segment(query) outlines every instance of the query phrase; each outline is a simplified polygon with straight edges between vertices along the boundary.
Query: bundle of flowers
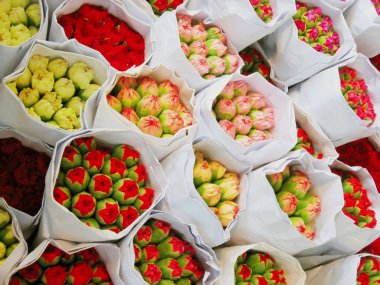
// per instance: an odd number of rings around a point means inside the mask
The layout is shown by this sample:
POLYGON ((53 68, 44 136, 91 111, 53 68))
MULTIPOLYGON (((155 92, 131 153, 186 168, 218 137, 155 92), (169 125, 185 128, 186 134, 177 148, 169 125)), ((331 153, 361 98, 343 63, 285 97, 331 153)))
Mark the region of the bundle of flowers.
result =
POLYGON ((252 6, 257 14, 263 21, 267 23, 271 21, 273 17, 273 10, 271 4, 269 0, 249 0, 252 6))
POLYGON ((176 9, 179 5, 183 4, 184 0, 145 0, 149 3, 153 10, 156 15, 160 15, 167 11, 171 11, 176 9))
POLYGON ((194 153, 196 157, 193 174, 193 181, 196 188, 201 197, 219 219, 223 227, 226 227, 236 218, 239 211, 239 205, 235 202, 240 193, 240 180, 238 175, 232 172, 228 172, 227 168, 216 160, 208 161, 204 156, 202 152, 198 151, 194 153))
POLYGON ((85 102, 93 95, 97 92, 100 86, 94 82, 95 76, 95 71, 85 62, 78 61, 70 65, 65 59, 59 57, 51 58, 36 54, 29 59, 27 66, 22 74, 12 81, 6 83, 15 95, 17 95, 29 114, 29 115, 42 121, 51 126, 68 130, 76 130, 81 128, 80 116, 85 106, 85 102))
POLYGON ((172 228, 170 224, 161 220, 151 219, 139 229, 134 237, 133 242, 135 257, 135 266, 145 281, 149 284, 170 284, 189 285, 196 284, 204 276, 205 272, 196 255, 195 249, 176 232, 172 228))
POLYGON ((270 67, 266 62, 263 57, 253 46, 249 46, 243 50, 239 53, 240 57, 244 60, 244 65, 242 69, 242 74, 244 75, 248 75, 253 73, 256 72, 260 73, 263 77, 269 81, 271 81, 269 75, 270 77, 270 67))
POLYGON ((316 152, 315 147, 314 149, 313 143, 309 138, 305 130, 298 126, 297 129, 297 143, 293 149, 292 148, 293 151, 301 149, 304 149, 309 153, 314 156, 318 159, 322 159, 323 157, 323 153, 320 153, 316 152))
POLYGON ((6 260, 11 254, 15 248, 19 245, 19 241, 16 236, 12 225, 12 218, 10 214, 4 209, 0 208, 0 265, 6 261, 6 260))
POLYGON ((144 212, 152 205, 154 197, 154 190, 148 187, 148 175, 144 164, 139 163, 140 153, 128 145, 118 145, 111 150, 97 146, 94 137, 74 139, 66 148, 62 156, 60 170, 53 193, 54 199, 64 207, 68 209, 84 223, 89 226, 104 230, 110 230, 118 233, 130 225, 144 212))
POLYGON ((357 275, 356 284, 358 285, 379 284, 380 280, 380 263, 378 259, 374 257, 368 256, 364 257, 361 257, 359 267, 358 265, 357 271, 357 275))
POLYGON ((293 18, 293 19, 298 31, 298 38, 304 42, 309 45, 317 51, 332 56, 336 53, 340 46, 339 34, 334 31, 333 27, 333 23, 332 19, 328 16, 324 16, 321 8, 317 7, 310 7, 305 3, 301 2, 297 2, 296 5, 297 11, 293 18))
POLYGON ((312 193, 312 187, 311 182, 306 174, 292 167, 290 169, 287 165, 283 172, 267 175, 267 178, 273 189, 276 194, 277 201, 282 211, 288 215, 291 222, 298 231, 307 238, 312 240, 315 236, 314 226, 314 222, 321 209, 320 202, 320 198, 316 195, 312 193))

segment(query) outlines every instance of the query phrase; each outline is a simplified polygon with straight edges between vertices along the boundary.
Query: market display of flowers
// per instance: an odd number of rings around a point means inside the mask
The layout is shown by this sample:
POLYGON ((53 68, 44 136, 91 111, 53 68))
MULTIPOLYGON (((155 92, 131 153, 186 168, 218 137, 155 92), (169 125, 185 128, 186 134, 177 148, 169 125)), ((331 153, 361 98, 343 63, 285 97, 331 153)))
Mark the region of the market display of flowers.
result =
POLYGON ((7 258, 11 255, 15 248, 18 246, 19 242, 16 236, 15 235, 14 230, 12 224, 12 220, 11 216, 8 211, 5 210, 0 208, 0 265, 5 262, 7 258))
POLYGON ((41 20, 41 8, 39 2, 35 3, 28 0, 17 1, 15 0, 2 0, 0 6, 0 44, 7 46, 18 46, 28 40, 39 32, 41 20))
POLYGON ((74 254, 68 254, 50 243, 41 255, 37 261, 21 269, 15 274, 12 276, 9 285, 30 284, 63 285, 64 284, 113 284, 106 267, 95 248, 91 248, 80 251, 74 254))
POLYGON ((239 56, 235 54, 231 54, 231 52, 227 46, 227 37, 219 27, 215 26, 208 27, 201 21, 184 14, 177 14, 178 28, 182 51, 189 61, 201 76, 206 79, 212 79, 225 74, 231 74, 235 72, 239 65, 239 56))
POLYGON ((309 138, 305 130, 298 126, 297 129, 297 143, 292 150, 296 150, 303 149, 307 151, 309 153, 314 156, 318 159, 322 159, 323 158, 323 154, 321 153, 317 153, 313 145, 313 143, 309 138))
POLYGON ((367 92, 368 87, 364 79, 358 77, 357 72, 355 69, 346 66, 339 69, 340 78, 341 84, 341 89, 345 99, 349 105, 353 110, 358 117, 362 120, 368 121, 368 127, 372 124, 376 118, 376 114, 370 97, 367 92))
POLYGON ((293 225, 302 235, 311 240, 315 238, 314 222, 321 210, 320 199, 317 195, 313 193, 311 181, 305 173, 298 170, 296 168, 287 166, 283 172, 267 175, 267 178, 275 193, 277 201, 282 211, 288 215, 290 220, 293 225))
POLYGON ((242 69, 242 74, 245 75, 249 75, 256 72, 260 73, 263 77, 269 81, 271 81, 269 75, 270 77, 270 67, 265 61, 263 56, 254 47, 250 46, 240 52, 239 55, 243 60, 244 61, 244 65, 242 69))
POLYGON ((143 133, 158 137, 168 138, 174 135, 181 129, 191 125, 193 121, 193 116, 181 100, 178 87, 169 80, 165 80, 161 82, 156 82, 152 77, 142 77, 138 79, 131 77, 121 77, 116 84, 111 93, 107 95, 107 101, 110 107, 117 111, 128 120, 136 125, 143 133))
POLYGON ((239 209, 236 199, 240 193, 240 180, 238 175, 232 172, 228 172, 227 168, 216 160, 207 160, 204 156, 202 152, 196 150, 195 155, 196 157, 193 174, 193 181, 197 191, 210 209, 219 219, 223 227, 227 227, 237 216, 239 209))
POLYGON ((269 0, 249 0, 252 6, 259 17, 266 23, 271 21, 273 17, 273 10, 271 4, 269 0))
POLYGON ((221 128, 232 138, 243 145, 248 146, 254 143, 272 138, 271 129, 275 126, 274 109, 267 105, 264 95, 260 93, 250 89, 249 84, 244 81, 240 80, 239 81, 229 82, 215 100, 213 106, 213 113, 221 128))
POLYGON ((357 275, 356 284, 360 285, 371 284, 378 284, 380 279, 380 263, 378 259, 377 258, 368 256, 369 257, 362 257, 360 261, 360 263, 357 270, 357 275))
POLYGON ((266 284, 273 284, 284 285, 288 284, 284 275, 285 273, 283 269, 279 266, 272 256, 266 253, 258 252, 250 250, 251 251, 246 252, 239 256, 236 262, 235 273, 235 285, 246 284, 259 284, 257 285, 266 284))
POLYGON ((179 5, 183 4, 184 0, 146 0, 151 6, 153 10, 156 15, 160 15, 165 12, 175 10, 179 5))
POLYGON ((36 54, 29 59, 28 64, 23 73, 14 80, 6 83, 7 85, 20 100, 26 109, 30 116, 42 121, 50 126, 67 130, 76 130, 81 128, 80 116, 85 107, 85 102, 93 95, 97 92, 100 87, 95 81, 95 71, 85 62, 78 61, 70 65, 65 59, 59 57, 51 58, 41 55, 36 54))
POLYGON ((60 16, 58 19, 59 24, 61 25, 68 39, 74 39, 83 44, 100 52, 115 69, 123 71, 128 69, 133 66, 139 66, 145 61, 145 40, 139 33, 134 30, 124 21, 111 14, 102 7, 88 4, 84 4, 80 9, 70 14, 60 16))
POLYGON ((31 148, 25 146, 18 140, 13 138, 0 139, 0 197, 3 197, 9 205, 32 216, 36 215, 42 207, 42 200, 45 187, 45 177, 50 161, 50 157, 43 153, 35 151, 31 148))
POLYGON ((153 202, 154 196, 154 190, 148 187, 148 175, 144 164, 140 163, 140 153, 128 145, 118 145, 111 150, 97 146, 96 142, 94 137, 73 139, 71 145, 66 147, 62 157, 60 170, 53 193, 54 199, 64 207, 68 209, 84 223, 91 227, 104 230, 110 230, 117 233, 126 228, 131 224, 144 212, 149 209, 153 202))
POLYGON ((162 220, 150 219, 147 223, 140 228, 134 237, 133 243, 135 258, 135 267, 141 274, 144 280, 149 284, 167 284, 190 285, 195 284, 203 278, 205 271, 197 258, 195 248, 186 241, 177 233, 172 228, 170 224, 162 220))
POLYGON ((340 41, 339 34, 334 31, 332 19, 328 16, 323 15, 322 9, 318 7, 310 7, 305 3, 296 1, 296 7, 297 11, 293 18, 293 19, 298 31, 298 38, 307 44, 318 52, 328 55, 332 56, 336 53, 340 46, 340 41))

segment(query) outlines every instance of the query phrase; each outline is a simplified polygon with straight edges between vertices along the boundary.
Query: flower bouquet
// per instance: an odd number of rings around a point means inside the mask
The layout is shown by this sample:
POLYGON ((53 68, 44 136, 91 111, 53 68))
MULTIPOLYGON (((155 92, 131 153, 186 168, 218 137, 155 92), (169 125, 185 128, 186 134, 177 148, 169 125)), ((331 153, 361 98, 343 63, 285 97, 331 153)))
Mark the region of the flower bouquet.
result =
POLYGON ((231 233, 231 244, 238 245, 256 242, 266 242, 289 254, 302 254, 303 251, 317 248, 336 236, 335 218, 343 207, 343 195, 341 191, 340 179, 331 173, 327 165, 318 161, 304 151, 297 153, 292 153, 277 161, 266 165, 248 174, 249 187, 245 212, 241 213, 240 218, 231 233))
POLYGON ((100 99, 95 119, 94 126, 107 128, 132 129, 143 134, 152 150, 159 160, 163 159, 171 152, 180 147, 187 141, 195 136, 197 126, 195 118, 193 117, 194 103, 194 91, 188 87, 185 81, 179 78, 171 71, 163 66, 152 69, 145 65, 138 74, 118 74, 113 81, 104 91, 100 99))
POLYGON ((249 166, 242 164, 231 156, 218 142, 211 140, 203 140, 193 145, 186 145, 171 154, 162 161, 162 165, 166 176, 169 182, 167 193, 160 205, 160 209, 172 213, 181 219, 186 223, 195 225, 207 245, 214 247, 219 245, 229 240, 230 236, 230 232, 239 217, 239 213, 245 209, 247 191, 248 187, 246 174, 249 169, 249 166))
POLYGON ((298 106, 310 115, 313 120, 318 123, 327 136, 331 139, 334 145, 341 145, 348 142, 374 134, 379 132, 379 120, 375 118, 379 108, 378 101, 376 96, 378 88, 380 87, 380 76, 367 58, 359 54, 347 63, 327 69, 301 83, 290 90, 289 94, 298 106), (321 82, 327 82, 329 79, 330 84, 321 84, 321 82))
POLYGON ((163 13, 172 11, 176 9, 180 9, 185 7, 189 1, 190 0, 136 0, 132 0, 136 6, 137 6, 147 14, 151 19, 155 20, 163 14, 163 13))
POLYGON ((47 190, 45 194, 45 204, 38 238, 60 238, 77 242, 82 241, 102 241, 119 239, 127 234, 156 204, 163 196, 166 186, 165 177, 158 162, 141 136, 131 131, 94 130, 60 141, 55 151, 47 176, 47 190), (67 227, 78 230, 68 232, 67 227))
POLYGON ((219 265, 221 269, 221 278, 215 284, 219 285, 224 284, 279 284, 283 285, 288 284, 300 285, 305 283, 306 276, 299 263, 295 258, 265 243, 259 243, 250 245, 225 247, 214 250, 219 261, 219 265))
POLYGON ((260 75, 256 73, 247 77, 240 75, 224 78, 204 90, 196 96, 196 115, 199 122, 197 137, 201 138, 208 137, 219 141, 230 154, 245 164, 251 165, 255 168, 271 161, 278 159, 289 151, 296 143, 296 128, 293 107, 287 95, 269 83, 260 75))
POLYGON ((341 11, 329 5, 322 0, 305 0, 294 4, 297 10, 292 19, 288 21, 274 32, 264 39, 263 46, 266 55, 270 60, 272 68, 276 77, 290 86, 302 81, 316 74, 322 70, 343 62, 352 57, 356 54, 356 45, 348 29, 341 11))
POLYGON ((214 284, 215 280, 219 277, 220 273, 216 263, 216 258, 211 248, 205 245, 193 226, 184 223, 180 220, 169 214, 164 212, 152 211, 149 216, 146 216, 133 230, 128 236, 119 242, 122 257, 121 264, 121 277, 126 284, 184 284, 189 285, 201 284, 205 285, 214 284))
POLYGON ((5 123, 29 135, 39 137, 43 141, 51 145, 75 131, 91 127, 93 122, 93 112, 95 111, 98 91, 107 81, 109 74, 108 68, 98 60, 75 52, 80 52, 72 40, 63 44, 58 44, 47 42, 36 42, 15 71, 4 79, 1 85, 4 94, 0 98, 0 115, 5 123))

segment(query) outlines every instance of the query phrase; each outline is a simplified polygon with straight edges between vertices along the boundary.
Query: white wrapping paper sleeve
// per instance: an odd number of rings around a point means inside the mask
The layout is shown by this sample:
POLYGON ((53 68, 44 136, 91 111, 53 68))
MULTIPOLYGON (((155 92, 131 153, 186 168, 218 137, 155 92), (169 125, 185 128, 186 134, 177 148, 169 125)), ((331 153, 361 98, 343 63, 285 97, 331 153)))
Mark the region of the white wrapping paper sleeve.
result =
POLYGON ((356 0, 329 0, 328 3, 333 6, 344 11, 350 7, 356 0))
POLYGON ((148 215, 151 210, 163 197, 167 187, 166 179, 161 166, 147 145, 144 139, 139 134, 129 130, 118 130, 96 129, 81 132, 74 136, 68 137, 58 142, 46 177, 46 187, 44 205, 44 209, 37 238, 40 241, 44 239, 62 239, 77 242, 95 242, 112 241, 117 240, 127 235, 138 222, 148 215), (53 191, 55 183, 60 167, 62 154, 65 148, 73 139, 81 137, 95 137, 97 144, 107 147, 113 147, 120 144, 128 144, 140 153, 140 162, 145 165, 148 173, 149 181, 147 185, 155 191, 154 201, 151 207, 137 218, 133 223, 121 232, 117 234, 109 230, 102 230, 90 227, 83 223, 71 212, 56 202, 53 196, 53 191))
POLYGON ((318 52, 302 41, 298 39, 298 32, 293 19, 289 20, 280 27, 273 33, 269 35, 263 40, 265 53, 269 58, 276 77, 290 86, 298 83, 316 74, 322 70, 343 62, 351 58, 356 55, 356 45, 350 33, 341 11, 331 6, 322 0, 305 0, 301 2, 322 8, 323 15, 329 16, 333 21, 334 30, 340 35, 340 47, 334 56, 327 55, 323 53, 318 52))
POLYGON ((106 97, 112 90, 119 78, 124 77, 138 77, 148 76, 159 82, 165 80, 169 80, 177 86, 179 90, 181 99, 184 104, 191 113, 194 114, 194 90, 189 88, 186 82, 182 79, 176 76, 174 72, 161 65, 153 69, 147 66, 142 67, 140 71, 136 73, 118 73, 112 80, 100 96, 94 124, 95 128, 128 129, 130 129, 140 133, 145 138, 156 157, 160 160, 186 143, 190 144, 195 136, 198 125, 194 115, 193 118, 193 124, 178 131, 173 137, 167 138, 159 138, 143 133, 136 125, 125 118, 119 113, 113 109, 108 105, 106 97))
POLYGON ((216 249, 215 251, 221 271, 221 277, 216 281, 215 285, 230 285, 235 284, 235 267, 234 267, 238 257, 242 254, 250 250, 257 252, 262 252, 271 255, 280 268, 284 270, 284 275, 288 284, 297 285, 304 285, 306 280, 306 275, 297 259, 265 243, 254 244, 241 246, 224 247, 216 249))
POLYGON ((248 189, 248 182, 246 174, 249 169, 249 166, 242 164, 231 156, 217 141, 209 140, 203 140, 193 145, 186 145, 170 155, 161 162, 169 184, 167 194, 159 205, 160 209, 171 213, 185 222, 196 226, 205 243, 211 247, 215 247, 224 243, 230 239, 230 232, 239 217, 234 220, 224 229, 217 216, 212 212, 196 190, 193 181, 193 172, 195 160, 195 156, 194 151, 201 151, 208 160, 216 160, 225 166, 229 172, 233 172, 238 174, 240 179, 240 194, 237 201, 241 211, 244 211, 246 204, 246 197, 248 189))
POLYGON ((29 115, 21 100, 15 95, 5 83, 12 81, 20 75, 26 68, 30 57, 37 54, 52 58, 58 56, 64 58, 70 65, 78 61, 82 61, 88 64, 95 72, 94 82, 101 86, 100 89, 87 100, 85 108, 80 117, 81 121, 81 130, 92 127, 99 93, 101 89, 105 86, 109 76, 109 70, 107 66, 100 61, 81 52, 76 42, 71 40, 64 43, 55 43, 43 41, 37 41, 25 56, 14 72, 5 78, 0 85, 0 122, 19 130, 28 135, 39 138, 44 142, 53 145, 59 140, 73 133, 72 131, 62 129, 53 127, 29 115))
POLYGON ((135 269, 134 264, 135 256, 133 246, 133 238, 140 228, 150 219, 155 219, 162 220, 170 224, 173 229, 186 241, 190 243, 196 252, 196 256, 205 269, 205 273, 202 280, 196 283, 200 285, 209 285, 214 284, 215 280, 219 278, 220 273, 215 254, 210 247, 204 244, 195 227, 195 226, 185 223, 176 217, 168 213, 154 210, 136 225, 129 235, 119 242, 120 249, 122 258, 121 263, 121 277, 126 285, 137 285, 135 284, 147 285, 148 283, 144 281, 140 273, 135 269))
POLYGON ((294 255, 306 250, 310 250, 318 247, 328 242, 336 236, 336 231, 335 218, 341 210, 343 206, 343 201, 342 186, 339 177, 332 174, 326 163, 322 164, 305 152, 292 153, 279 160, 266 165, 248 174, 249 188, 246 207, 246 211, 240 214, 240 218, 231 233, 231 245, 241 245, 249 243, 262 242, 266 242, 289 254, 294 255), (276 199, 275 194, 265 175, 282 172, 287 165, 293 166, 307 174, 311 182, 313 193, 319 196, 321 203, 321 211, 318 215, 315 221, 315 238, 310 240, 300 234, 291 223, 289 217, 281 209, 276 199))

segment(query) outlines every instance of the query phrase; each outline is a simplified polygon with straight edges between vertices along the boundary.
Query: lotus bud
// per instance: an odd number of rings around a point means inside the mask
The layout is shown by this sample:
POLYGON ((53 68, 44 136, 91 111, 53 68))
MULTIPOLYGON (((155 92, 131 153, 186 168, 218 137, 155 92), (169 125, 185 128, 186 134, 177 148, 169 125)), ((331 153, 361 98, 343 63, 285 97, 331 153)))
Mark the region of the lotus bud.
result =
POLYGON ((157 117, 150 115, 145 117, 140 118, 138 122, 137 123, 137 127, 144 133, 157 137, 161 137, 161 136, 163 132, 162 126, 159 119, 157 117))
POLYGON ((67 73, 68 79, 72 80, 72 81, 77 88, 82 89, 86 89, 90 87, 90 82, 94 79, 95 75, 95 71, 86 63, 82 62, 77 62, 73 64, 72 64, 67 73))
POLYGON ((33 73, 40 69, 45 70, 49 69, 48 68, 49 58, 41 55, 34 55, 29 59, 28 66, 29 70, 33 73))
POLYGON ((77 118, 74 110, 72 109, 63 108, 59 110, 54 114, 54 119, 60 127, 61 128, 69 130, 69 129, 80 128, 77 125, 77 118))
POLYGON ((32 74, 28 68, 25 68, 24 72, 19 76, 17 77, 16 81, 16 85, 18 89, 21 89, 29 87, 31 84, 32 74))
POLYGON ((131 108, 122 108, 121 115, 134 124, 137 124, 138 120, 139 122, 139 117, 135 111, 131 108))
POLYGON ((70 80, 66 78, 59 78, 54 84, 54 91, 58 93, 62 100, 62 102, 66 102, 70 100, 75 94, 75 86, 72 80, 70 80))
POLYGON ((211 182, 212 176, 212 170, 209 164, 206 160, 196 160, 194 167, 193 174, 193 180, 195 187, 197 187, 205 183, 211 182))
POLYGON ((55 92, 48 92, 41 98, 49 102, 53 107, 55 111, 60 110, 58 109, 62 108, 62 101, 60 96, 55 92))
POLYGON ((268 181, 271 185, 274 191, 276 192, 280 191, 283 182, 283 178, 282 173, 274 173, 276 174, 271 174, 266 176, 268 181))
POLYGON ((18 96, 25 107, 28 108, 32 106, 37 103, 40 97, 38 91, 30 88, 25 88, 20 92, 18 96))
POLYGON ((49 72, 45 70, 39 69, 33 73, 31 82, 32 88, 37 90, 40 94, 44 94, 53 90, 54 84, 54 77, 52 72, 49 72))
POLYGON ((10 82, 7 82, 6 84, 11 91, 16 95, 18 95, 18 91, 16 86, 16 82, 14 81, 10 82))
POLYGON ((295 212, 297 208, 298 199, 297 198, 295 195, 289 192, 282 190, 276 194, 276 197, 280 207, 282 210, 284 212, 289 216, 293 215, 295 212))
POLYGON ((292 173, 292 175, 284 182, 282 187, 281 190, 290 192, 291 193, 297 196, 297 199, 303 199, 305 196, 308 190, 310 189, 311 185, 310 181, 306 174, 303 173, 299 171, 294 172, 296 173, 292 173))
POLYGON ((222 178, 225 174, 227 170, 226 167, 217 161, 214 160, 209 163, 209 164, 211 168, 212 172, 212 181, 214 181, 222 178))
POLYGON ((15 25, 22 24, 26 26, 27 26, 28 22, 28 18, 24 8, 20 7, 13 7, 9 13, 9 18, 11 25, 15 25))
POLYGON ((76 116, 80 116, 81 112, 83 112, 85 107, 85 103, 82 101, 80 97, 76 96, 74 96, 65 104, 65 108, 71 109, 75 111, 76 116))
POLYGON ((221 195, 220 199, 221 201, 234 200, 240 193, 240 186, 239 188, 240 182, 239 177, 234 173, 226 173, 223 178, 214 182, 215 184, 219 186, 221 191, 221 195))
POLYGON ((209 72, 213 75, 218 76, 224 73, 226 68, 226 65, 225 60, 217 56, 209 56, 208 55, 207 60, 210 70, 209 68, 209 72))
POLYGON ((40 5, 37 3, 33 3, 26 8, 26 16, 27 14, 29 24, 33 26, 38 27, 40 26, 41 20, 40 5))
POLYGON ((244 146, 248 147, 248 146, 252 145, 254 141, 248 136, 244 135, 236 135, 235 140, 244 146))
POLYGON ((90 84, 89 87, 83 90, 80 90, 79 93, 80 98, 84 101, 86 101, 97 92, 100 88, 100 86, 96 84, 90 84))
POLYGON ((108 105, 119 113, 121 113, 122 109, 122 105, 120 101, 115 97, 111 95, 107 95, 106 97, 108 105))

